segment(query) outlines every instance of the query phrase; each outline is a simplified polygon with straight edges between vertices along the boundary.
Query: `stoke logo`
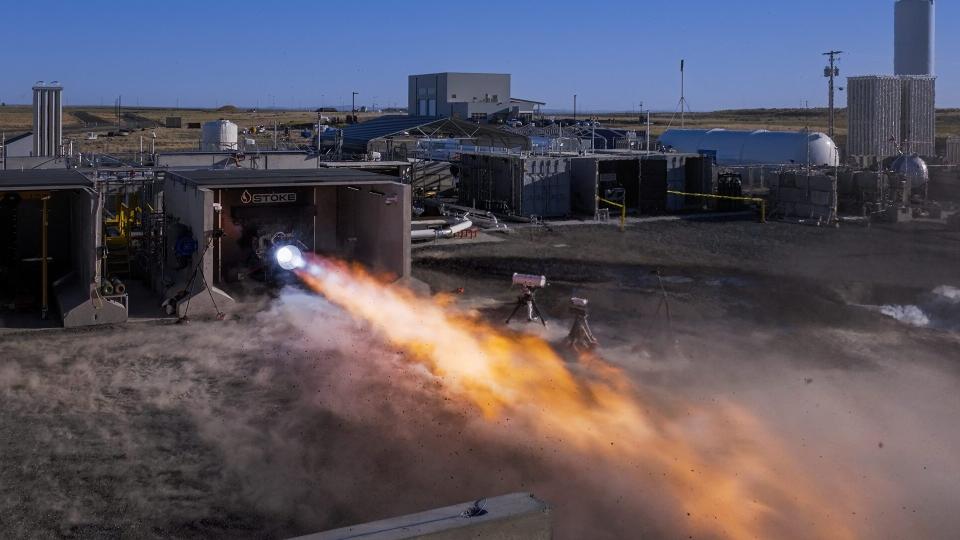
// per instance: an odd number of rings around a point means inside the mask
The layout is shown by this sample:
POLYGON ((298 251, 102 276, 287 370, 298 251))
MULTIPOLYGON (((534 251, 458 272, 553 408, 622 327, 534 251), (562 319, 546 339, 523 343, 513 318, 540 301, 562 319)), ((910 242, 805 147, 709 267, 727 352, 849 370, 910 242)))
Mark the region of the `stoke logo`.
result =
POLYGON ((244 190, 239 198, 242 204, 268 204, 289 203, 293 203, 297 201, 297 193, 251 193, 247 190, 244 190))

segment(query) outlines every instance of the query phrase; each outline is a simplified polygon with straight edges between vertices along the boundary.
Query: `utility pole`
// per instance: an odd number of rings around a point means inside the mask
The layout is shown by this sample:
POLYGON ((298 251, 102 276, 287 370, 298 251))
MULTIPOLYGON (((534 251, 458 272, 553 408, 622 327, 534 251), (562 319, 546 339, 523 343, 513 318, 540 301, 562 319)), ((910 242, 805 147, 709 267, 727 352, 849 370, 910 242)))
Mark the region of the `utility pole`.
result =
POLYGON ((359 93, 355 91, 353 92, 352 93, 352 114, 356 116, 356 112, 355 99, 358 94, 359 93))
POLYGON ((646 130, 645 134, 646 144, 646 151, 649 152, 650 150, 650 142, 651 136, 650 132, 651 128, 651 122, 650 111, 648 108, 646 119, 646 130))
POLYGON ((681 59, 680 67, 681 77, 681 93, 680 102, 681 124, 681 128, 684 128, 685 124, 685 110, 687 106, 685 98, 685 60, 681 59))
POLYGON ((574 94, 573 98, 573 119, 574 125, 576 125, 577 119, 577 94, 574 94))
POLYGON ((822 54, 829 57, 829 66, 824 68, 824 76, 829 79, 829 127, 828 133, 832 140, 835 134, 835 77, 839 76, 840 72, 838 67, 836 67, 836 62, 843 51, 832 50, 822 54))

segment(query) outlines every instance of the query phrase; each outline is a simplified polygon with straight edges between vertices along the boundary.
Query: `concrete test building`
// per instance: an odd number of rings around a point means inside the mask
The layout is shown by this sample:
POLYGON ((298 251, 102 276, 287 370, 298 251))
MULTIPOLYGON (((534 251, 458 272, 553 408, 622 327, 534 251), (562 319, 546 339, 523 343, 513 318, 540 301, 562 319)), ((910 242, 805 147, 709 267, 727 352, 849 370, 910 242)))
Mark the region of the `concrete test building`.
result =
POLYGON ((510 74, 442 72, 444 73, 412 75, 408 79, 408 114, 412 116, 451 118, 484 122, 497 118, 517 118, 532 117, 544 103, 535 101, 511 97, 511 78, 510 74))
POLYGON ((657 214, 669 211, 681 211, 700 202, 690 198, 667 194, 668 190, 691 193, 712 193, 715 171, 711 159, 697 154, 659 153, 640 153, 628 151, 611 151, 604 153, 579 155, 561 154, 539 156, 535 155, 480 152, 462 153, 459 204, 525 218, 532 216, 555 218, 574 215, 595 217, 602 208, 617 210, 600 199, 625 204, 628 211, 643 214, 657 214))
MULTIPOLYGON (((127 301, 125 295, 105 296, 99 292, 102 275, 103 198, 94 181, 76 170, 0 171, 0 301, 5 306, 12 304, 30 310, 36 309, 37 319, 46 317, 57 308, 65 328, 127 321, 127 301)), ((17 324, 15 314, 0 309, 0 322, 17 324)))
POLYGON ((389 176, 351 169, 324 168, 308 170, 205 170, 167 172, 164 189, 164 206, 171 223, 168 262, 171 273, 164 280, 173 284, 164 291, 167 298, 179 296, 175 302, 177 315, 185 316, 188 304, 190 314, 226 312, 234 302, 227 289, 238 281, 265 278, 257 276, 270 271, 272 248, 287 244, 297 245, 301 250, 362 264, 376 274, 405 278, 410 276, 410 187, 389 176), (183 237, 197 242, 196 251, 186 256, 176 253, 176 245, 183 237), (191 279, 195 272, 202 272, 202 278, 191 279))

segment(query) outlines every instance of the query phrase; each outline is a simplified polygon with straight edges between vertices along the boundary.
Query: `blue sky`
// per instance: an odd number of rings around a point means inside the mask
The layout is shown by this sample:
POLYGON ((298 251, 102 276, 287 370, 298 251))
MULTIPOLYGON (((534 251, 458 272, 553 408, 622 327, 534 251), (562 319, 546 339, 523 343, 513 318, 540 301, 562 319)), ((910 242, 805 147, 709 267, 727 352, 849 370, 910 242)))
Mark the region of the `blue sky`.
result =
MULTIPOLYGON (((349 104, 351 91, 359 91, 358 104, 405 105, 407 74, 440 71, 511 72, 514 96, 545 100, 551 109, 570 109, 574 92, 582 110, 632 110, 641 101, 655 110, 674 110, 679 96, 678 59, 687 60, 687 95, 692 110, 759 107, 823 106, 827 100, 821 52, 836 48, 846 51, 840 65, 843 75, 892 73, 893 0, 766 0, 500 1, 279 1, 54 1, 5 0, 5 50, 0 102, 29 103, 31 86, 37 79, 64 83, 66 104, 112 104, 118 93, 130 105, 216 106, 220 105, 302 107, 349 104)), ((955 2, 937 2, 938 107, 960 107, 960 30, 960 6, 955 2)))

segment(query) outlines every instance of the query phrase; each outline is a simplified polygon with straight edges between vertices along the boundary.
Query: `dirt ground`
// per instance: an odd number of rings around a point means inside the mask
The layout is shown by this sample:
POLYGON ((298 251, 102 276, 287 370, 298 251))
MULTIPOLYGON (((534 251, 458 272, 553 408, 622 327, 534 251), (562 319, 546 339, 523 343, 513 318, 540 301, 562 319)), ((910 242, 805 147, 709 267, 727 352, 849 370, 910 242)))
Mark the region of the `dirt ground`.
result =
MULTIPOLYGON (((359 322, 305 291, 286 290, 226 322, 130 324, 116 328, 0 334, 0 528, 16 538, 281 538, 513 491, 532 491, 552 504, 557 538, 687 538, 683 521, 656 515, 656 482, 640 498, 624 498, 609 472, 564 456, 564 445, 542 446, 511 435, 509 424, 485 426, 469 406, 451 402, 416 375, 359 322)), ((602 356, 620 367, 644 391, 703 406, 729 399, 748 410, 777 437, 811 481, 829 486, 835 478, 845 478, 835 500, 843 522, 866 538, 956 538, 960 533, 956 502, 960 497, 960 288, 960 234, 931 223, 833 229, 773 223, 680 221, 631 225, 624 234, 609 226, 580 226, 516 232, 500 243, 426 247, 415 250, 414 274, 437 292, 454 292, 454 304, 501 324, 518 293, 509 285, 512 272, 543 273, 552 283, 537 296, 550 326, 516 325, 560 343, 571 321, 566 306, 571 295, 588 298, 602 356)), ((808 538, 799 526, 782 537, 808 538)))

